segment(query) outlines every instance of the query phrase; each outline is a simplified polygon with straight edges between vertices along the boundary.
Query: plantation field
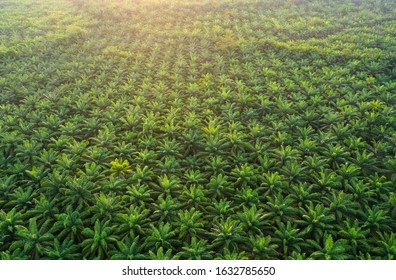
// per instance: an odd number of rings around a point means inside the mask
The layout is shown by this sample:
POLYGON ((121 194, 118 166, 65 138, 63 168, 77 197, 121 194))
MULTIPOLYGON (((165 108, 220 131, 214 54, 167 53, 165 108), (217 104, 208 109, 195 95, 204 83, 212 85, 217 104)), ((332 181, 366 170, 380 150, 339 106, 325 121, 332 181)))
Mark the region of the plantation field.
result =
POLYGON ((23 0, 0 0, 0 259, 320 259, 396 259, 396 0, 23 0))

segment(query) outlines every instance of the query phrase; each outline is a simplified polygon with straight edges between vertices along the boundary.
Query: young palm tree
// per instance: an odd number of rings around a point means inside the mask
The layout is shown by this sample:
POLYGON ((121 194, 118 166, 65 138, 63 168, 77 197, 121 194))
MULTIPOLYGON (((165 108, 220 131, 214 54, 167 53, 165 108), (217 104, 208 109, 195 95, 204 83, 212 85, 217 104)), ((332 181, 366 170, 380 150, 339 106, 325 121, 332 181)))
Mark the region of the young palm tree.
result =
POLYGON ((180 160, 173 156, 170 156, 166 155, 168 156, 164 156, 161 161, 159 161, 157 165, 158 167, 158 173, 177 174, 180 169, 180 160))
POLYGON ((239 221, 233 220, 230 216, 226 220, 222 219, 217 220, 214 224, 214 226, 211 230, 211 234, 214 239, 212 243, 213 248, 225 248, 233 250, 234 249, 238 250, 238 246, 246 244, 247 241, 245 237, 243 229, 239 221))
POLYGON ((110 252, 111 258, 113 260, 135 260, 144 259, 144 256, 145 255, 141 254, 141 246, 139 241, 139 237, 133 237, 135 238, 129 238, 127 239, 123 242, 119 241, 117 242, 117 246, 118 248, 110 252))
POLYGON ((163 222, 163 221, 168 222, 172 222, 176 220, 177 215, 177 211, 181 208, 181 204, 179 202, 176 198, 172 198, 170 195, 166 195, 164 200, 164 195, 162 194, 158 197, 158 201, 156 203, 152 203, 151 207, 153 211, 152 215, 152 219, 163 222))
POLYGON ((290 196, 284 197, 280 192, 273 197, 268 197, 268 201, 263 207, 266 211, 265 218, 273 220, 274 223, 278 224, 288 221, 291 217, 295 217, 298 212, 296 208, 293 205, 293 201, 290 196))
POLYGON ((254 185, 258 180, 258 175, 257 177, 258 172, 256 168, 252 165, 247 164, 243 164, 243 165, 239 167, 237 165, 231 172, 231 176, 234 178, 235 182, 235 186, 240 187, 245 187, 252 184, 254 185))
POLYGON ((150 211, 139 206, 131 205, 128 209, 127 213, 121 212, 116 214, 115 221, 119 226, 115 229, 115 233, 120 237, 119 239, 124 242, 124 241, 136 236, 144 234, 145 230, 147 230, 148 224, 150 221, 149 214, 150 216, 150 211))
POLYGON ((207 240, 199 240, 194 236, 193 236, 189 245, 185 246, 182 247, 182 251, 178 254, 179 257, 183 259, 194 260, 206 260, 213 259, 213 251, 211 251, 210 247, 207 240))
POLYGON ((23 212, 31 208, 37 195, 37 190, 35 190, 30 186, 25 189, 21 187, 18 188, 14 190, 14 192, 9 194, 8 199, 9 200, 5 205, 6 209, 10 209, 14 208, 14 207, 23 212))
POLYGON ((319 156, 320 155, 315 154, 314 155, 306 157, 303 162, 302 165, 307 167, 309 169, 307 170, 312 170, 312 173, 316 173, 320 171, 329 167, 329 161, 327 158, 319 156))
POLYGON ((316 153, 319 149, 317 141, 313 139, 309 138, 299 138, 299 143, 298 148, 302 153, 303 156, 313 155, 317 154, 316 153))
POLYGON ((280 171, 280 173, 285 175, 288 179, 289 182, 296 183, 304 180, 305 167, 300 164, 299 162, 295 161, 288 161, 282 168, 280 171))
POLYGON ((318 204, 314 205, 311 201, 306 207, 307 209, 303 208, 299 208, 301 209, 300 213, 302 214, 302 219, 297 221, 296 223, 304 227, 304 235, 308 236, 312 236, 315 241, 319 243, 325 231, 326 232, 334 232, 332 223, 335 219, 334 214, 330 214, 328 208, 325 208, 322 204, 318 204))
POLYGON ((82 232, 84 228, 84 224, 83 222, 86 218, 88 214, 88 211, 83 211, 81 207, 77 208, 78 209, 73 209, 71 205, 67 205, 65 213, 58 214, 56 217, 57 221, 54 223, 53 228, 54 232, 60 240, 68 239, 75 240, 79 243, 83 240, 82 232))
POLYGON ((358 180, 359 176, 350 179, 349 182, 345 184, 345 190, 349 192, 353 197, 353 201, 357 202, 360 206, 359 209, 364 209, 365 204, 366 205, 371 205, 375 204, 376 199, 376 194, 375 190, 373 190, 369 183, 365 182, 362 180, 358 180))
POLYGON ((76 177, 67 182, 65 187, 60 189, 61 193, 63 194, 65 198, 62 202, 63 206, 71 205, 76 208, 81 206, 88 207, 93 204, 94 199, 93 195, 99 191, 98 187, 85 176, 79 176, 81 177, 76 177))
POLYGON ((48 168, 52 167, 53 165, 56 161, 58 154, 58 152, 57 152, 52 149, 43 149, 40 155, 34 157, 34 160, 36 160, 44 164, 45 167, 48 168))
POLYGON ((35 207, 27 212, 25 215, 25 218, 29 218, 36 217, 38 226, 42 226, 45 221, 50 220, 52 223, 55 219, 55 217, 59 212, 59 210, 57 206, 56 206, 58 202, 57 200, 48 200, 46 196, 42 194, 41 194, 39 198, 40 199, 34 199, 35 203, 35 207))
POLYGON ((193 185, 190 187, 184 187, 180 199, 183 203, 184 207, 188 206, 189 207, 194 207, 198 210, 201 211, 205 211, 206 206, 208 205, 209 199, 207 196, 208 191, 201 185, 195 186, 197 185, 193 185))
POLYGON ((338 168, 341 163, 345 162, 345 160, 350 156, 350 152, 346 151, 344 147, 339 144, 334 145, 330 144, 326 146, 326 150, 324 151, 324 155, 330 160, 329 162, 330 166, 334 168, 338 168))
POLYGON ((374 252, 380 256, 382 258, 388 260, 395 260, 396 258, 396 239, 395 235, 392 231, 391 233, 380 233, 380 239, 378 243, 378 247, 374 248, 374 252))
POLYGON ((298 229, 296 225, 292 225, 291 221, 287 221, 287 223, 279 222, 278 227, 274 227, 275 231, 275 239, 273 237, 274 243, 278 245, 280 250, 281 250, 282 258, 286 258, 288 256, 293 252, 302 252, 302 246, 306 246, 306 243, 304 241, 304 234, 298 229))
POLYGON ((240 221, 241 225, 242 228, 245 233, 251 236, 253 236, 257 234, 261 235, 263 234, 263 230, 268 229, 270 229, 270 223, 269 221, 265 219, 265 217, 263 213, 263 209, 257 209, 255 205, 249 208, 243 206, 243 212, 236 212, 237 216, 240 221))
POLYGON ((104 177, 105 176, 102 172, 102 166, 98 165, 94 162, 90 162, 92 163, 85 163, 84 166, 84 170, 82 169, 76 174, 78 174, 82 176, 85 176, 90 179, 88 180, 94 181, 98 181, 104 177))
POLYGON ((3 249, 8 248, 12 241, 16 239, 16 235, 18 228, 19 227, 23 225, 23 215, 14 208, 8 212, 3 211, 5 210, 0 210, 0 230, 2 234, 0 238, 0 250, 4 251, 3 250, 3 249))
POLYGON ((235 195, 236 201, 240 202, 240 204, 239 208, 244 207, 255 207, 255 206, 260 204, 260 200, 259 193, 258 189, 253 189, 249 187, 245 187, 242 189, 235 195))
POLYGON ((341 182, 341 178, 335 172, 330 170, 331 169, 322 169, 317 173, 315 173, 311 175, 313 178, 315 183, 314 184, 318 191, 321 190, 329 190, 329 191, 333 190, 338 189, 342 186, 341 182))
POLYGON ((379 171, 377 167, 378 166, 378 162, 376 158, 374 156, 372 152, 367 152, 367 150, 363 150, 363 152, 357 151, 354 154, 353 162, 362 169, 363 174, 371 175, 374 171, 379 171))
POLYGON ((98 165, 103 166, 103 163, 106 162, 110 161, 109 151, 106 147, 90 146, 92 147, 88 147, 86 152, 85 157, 91 162, 93 162, 97 164, 98 165))
POLYGON ((83 257, 87 259, 106 259, 110 258, 109 253, 118 241, 118 237, 114 233, 114 226, 109 226, 109 221, 103 222, 96 220, 95 224, 93 229, 89 228, 85 228, 82 232, 82 234, 85 238, 81 244, 82 248, 83 257))
POLYGON ((167 156, 172 156, 178 158, 182 157, 181 156, 182 147, 181 146, 175 139, 169 140, 171 139, 166 139, 160 142, 158 152, 162 157, 167 156))
POLYGON ((128 160, 124 160, 116 158, 116 159, 110 162, 110 166, 111 166, 109 171, 112 177, 113 175, 122 179, 124 178, 131 173, 131 169, 130 164, 128 160))
MULTIPOLYGON (((92 138, 91 139, 95 146, 107 148, 114 148, 117 137, 116 138, 115 132, 113 127, 109 125, 104 125, 102 129, 99 130, 97 136, 92 138)), ((75 129, 74 127, 73 130, 75 129)))
POLYGON ((74 155, 69 156, 69 154, 63 153, 57 157, 57 162, 56 166, 62 171, 73 173, 76 169, 78 165, 79 160, 81 160, 76 156, 72 156, 74 155))
POLYGON ((135 147, 132 143, 128 142, 128 143, 124 141, 121 141, 117 143, 114 149, 115 153, 118 157, 124 158, 129 161, 131 161, 132 158, 135 154, 135 147))
POLYGON ((216 256, 215 260, 247 260, 249 259, 245 251, 239 251, 236 249, 235 248, 231 251, 230 249, 226 248, 224 248, 222 252, 217 253, 216 256))
POLYGON ((120 198, 112 193, 111 192, 108 196, 102 193, 98 194, 100 195, 95 195, 95 202, 94 200, 93 205, 90 210, 92 215, 91 221, 102 220, 107 220, 111 221, 114 217, 115 215, 121 211, 120 198))
POLYGON ((225 197, 229 197, 233 192, 233 187, 232 189, 231 184, 228 180, 228 176, 221 174, 216 175, 218 176, 212 176, 208 185, 208 194, 212 197, 220 198, 225 197))
POLYGON ((152 229, 147 232, 147 236, 142 245, 145 249, 159 251, 162 247, 162 250, 170 250, 174 249, 176 245, 180 243, 175 237, 177 233, 173 230, 171 224, 162 222, 156 227, 152 224, 150 224, 151 228, 152 229))
POLYGON ((52 234, 49 229, 50 227, 49 221, 44 223, 41 227, 37 226, 36 218, 29 219, 29 224, 28 228, 18 225, 16 234, 17 238, 10 246, 10 250, 13 251, 19 248, 23 248, 22 251, 25 254, 29 255, 29 259, 38 259, 44 256, 46 251, 49 247, 54 239, 52 234))
POLYGON ((61 242, 56 238, 55 238, 52 249, 46 249, 45 252, 49 259, 58 260, 71 260, 80 259, 82 258, 80 245, 75 244, 73 239, 66 238, 66 239, 61 242))
POLYGON ((249 237, 250 242, 252 259, 261 260, 276 259, 279 255, 278 250, 277 250, 279 246, 273 242, 271 240, 271 236, 264 236, 258 235, 260 236, 249 237))
POLYGON ((218 155, 214 156, 210 156, 205 159, 206 163, 207 163, 204 168, 209 171, 213 173, 213 175, 219 175, 229 168, 229 166, 226 160, 222 157, 218 155))
POLYGON ((369 229, 371 233, 375 235, 378 234, 386 232, 390 232, 393 230, 390 226, 391 219, 390 218, 385 211, 378 206, 379 205, 375 205, 371 207, 367 206, 363 214, 363 218, 365 222, 364 221, 363 228, 369 229))
POLYGON ((153 188, 156 192, 155 193, 168 195, 169 196, 175 196, 181 189, 180 181, 178 177, 172 175, 169 177, 165 174, 158 178, 159 183, 157 184, 153 184, 153 188))
POLYGON ((216 134, 207 134, 210 136, 205 136, 205 142, 201 144, 204 151, 200 153, 203 156, 208 156, 206 155, 213 156, 220 156, 226 154, 225 151, 227 151, 229 146, 229 145, 225 139, 216 134))
POLYGON ((145 150, 138 151, 134 157, 135 162, 136 161, 138 165, 143 165, 143 166, 147 165, 148 166, 152 166, 156 161, 158 156, 156 152, 152 150, 147 149, 143 149, 145 150))
POLYGON ((148 166, 145 166, 142 168, 138 165, 133 173, 132 172, 131 181, 134 183, 140 184, 142 183, 146 183, 152 180, 153 178, 154 173, 153 172, 148 166))
POLYGON ((154 251, 154 253, 151 249, 148 253, 148 255, 147 259, 152 260, 177 260, 179 259, 179 255, 177 254, 172 254, 172 249, 168 249, 165 253, 163 247, 158 248, 160 249, 154 251))
MULTIPOLYGON (((320 242, 324 245, 318 245, 317 242, 314 247, 318 250, 313 253, 309 256, 314 259, 327 260, 343 260, 350 259, 351 255, 348 253, 350 249, 347 240, 343 239, 336 240, 334 243, 332 235, 325 234, 323 237, 323 242, 320 242)), ((313 244, 315 243, 310 242, 313 244)))
POLYGON ((230 203, 232 202, 225 199, 216 200, 218 199, 212 199, 211 204, 207 207, 207 211, 209 214, 207 215, 208 219, 212 219, 215 221, 219 219, 224 219, 228 217, 234 213, 234 209, 232 204, 230 203))
POLYGON ((315 186, 313 185, 309 185, 306 183, 299 183, 298 185, 294 184, 291 185, 290 196, 290 198, 294 200, 293 201, 297 203, 298 207, 302 207, 309 204, 310 202, 315 203, 319 203, 320 201, 320 193, 315 192, 314 190, 315 186))
POLYGON ((84 140, 79 142, 74 139, 71 143, 68 143, 68 147, 65 151, 69 152, 67 153, 76 156, 81 157, 87 148, 88 144, 89 144, 88 141, 84 140))
POLYGON ((352 252, 355 256, 358 255, 358 252, 367 252, 369 248, 370 247, 368 237, 368 233, 371 231, 368 229, 364 230, 361 225, 361 224, 358 220, 354 220, 353 224, 348 218, 345 222, 345 226, 342 226, 340 231, 339 232, 340 237, 341 237, 349 242, 348 243, 351 247, 352 252))
POLYGON ((138 183, 126 187, 126 195, 122 195, 122 201, 126 201, 127 203, 131 203, 137 206, 146 207, 147 207, 147 205, 153 201, 152 192, 151 187, 146 184, 142 184, 138 183))
POLYGON ((188 210, 180 211, 178 213, 179 218, 176 220, 175 224, 179 230, 179 236, 181 240, 185 240, 188 242, 192 238, 201 236, 201 237, 205 235, 206 231, 204 230, 205 222, 203 222, 202 217, 203 214, 199 211, 197 211, 194 207, 188 210))
POLYGON ((202 172, 198 169, 188 169, 184 174, 184 176, 183 176, 185 180, 187 185, 191 186, 192 185, 198 185, 206 181, 206 174, 200 173, 202 172))

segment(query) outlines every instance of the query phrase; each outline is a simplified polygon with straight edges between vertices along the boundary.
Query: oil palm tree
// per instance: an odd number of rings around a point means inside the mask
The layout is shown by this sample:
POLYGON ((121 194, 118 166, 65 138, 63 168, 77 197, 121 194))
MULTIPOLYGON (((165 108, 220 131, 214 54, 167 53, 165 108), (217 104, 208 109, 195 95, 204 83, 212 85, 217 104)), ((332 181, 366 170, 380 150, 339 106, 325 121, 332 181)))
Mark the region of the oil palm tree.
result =
POLYGON ((206 164, 207 163, 204 168, 206 168, 204 169, 213 173, 213 174, 218 176, 219 175, 229 168, 229 166, 227 162, 223 157, 219 155, 214 155, 216 156, 210 156, 205 159, 206 164))
POLYGON ((32 207, 34 202, 34 200, 37 196, 37 188, 36 190, 31 186, 30 186, 26 188, 25 189, 21 187, 15 189, 14 192, 9 194, 8 199, 9 201, 5 203, 6 208, 10 209, 14 208, 14 207, 18 209, 18 211, 25 211, 32 207))
POLYGON ((361 213, 361 212, 356 201, 353 200, 351 194, 346 194, 345 192, 332 190, 329 195, 324 198, 324 204, 330 211, 335 217, 337 222, 341 222, 346 218, 358 217, 361 213))
POLYGON ((369 229, 371 233, 375 235, 378 234, 386 232, 391 232, 392 228, 390 226, 391 219, 390 218, 385 211, 378 206, 379 205, 375 205, 371 207, 367 206, 363 213, 362 217, 364 220, 363 228, 369 229))
POLYGON ((312 236, 315 241, 319 243, 322 237, 325 232, 334 232, 332 224, 335 220, 334 214, 330 214, 329 209, 324 207, 323 204, 318 204, 314 205, 311 201, 305 208, 300 208, 300 214, 302 214, 302 219, 295 222, 303 227, 304 227, 304 235, 308 236, 312 236))
POLYGON ((95 200, 90 210, 92 215, 91 221, 102 220, 107 220, 111 221, 114 217, 115 215, 121 211, 120 198, 112 193, 106 195, 103 193, 99 193, 98 195, 94 195, 95 200))
POLYGON ((268 197, 268 202, 262 207, 266 210, 265 217, 267 219, 271 219, 274 223, 279 224, 279 223, 288 221, 292 217, 296 217, 297 213, 298 213, 297 209, 293 205, 293 201, 290 196, 284 197, 280 192, 273 197, 268 197))
POLYGON ((260 204, 260 200, 259 191, 258 189, 253 189, 249 187, 244 187, 235 195, 236 201, 240 202, 240 208, 243 207, 255 207, 255 206, 260 204))
POLYGON ((40 193, 40 197, 38 199, 34 199, 35 203, 35 207, 26 212, 25 217, 25 218, 29 218, 36 217, 38 226, 41 226, 45 221, 50 220, 52 223, 55 219, 55 217, 59 212, 59 210, 57 206, 58 201, 54 199, 50 200, 44 195, 40 193))
POLYGON ((261 178, 262 182, 261 188, 265 191, 265 195, 275 195, 276 192, 282 192, 284 187, 286 187, 288 183, 287 183, 286 179, 283 175, 278 172, 273 172, 269 171, 263 173, 261 178))
MULTIPOLYGON (((349 253, 350 247, 348 244, 347 240, 343 239, 339 239, 333 242, 333 238, 330 234, 325 234, 321 243, 314 246, 317 250, 309 256, 314 259, 329 260, 344 260, 352 258, 349 253)), ((314 245, 315 243, 310 242, 314 245)))
POLYGON ((396 259, 396 238, 393 232, 389 233, 380 233, 380 238, 377 247, 374 248, 374 252, 379 255, 382 259, 391 260, 392 260, 396 259))
POLYGON ((221 174, 216 175, 218 176, 212 176, 208 185, 208 194, 213 197, 221 198, 222 197, 226 197, 230 196, 233 192, 233 187, 232 189, 231 184, 228 180, 228 176, 221 174))
POLYGON ((45 250, 45 254, 47 255, 49 259, 58 260, 72 260, 79 259, 82 257, 81 252, 81 246, 75 244, 73 239, 66 238, 66 239, 61 242, 56 238, 55 237, 53 244, 53 248, 49 248, 45 250))
POLYGON ((175 223, 179 230, 179 239, 188 241, 195 237, 201 237, 205 236, 206 231, 204 229, 205 223, 202 219, 202 212, 196 210, 193 206, 191 209, 182 211, 181 209, 178 213, 178 218, 175 223))
POLYGON ((140 167, 142 166, 137 165, 135 170, 132 173, 132 175, 130 179, 132 183, 138 184, 150 182, 153 178, 154 173, 153 172, 150 167, 146 165, 142 168, 140 167))
POLYGON ((109 253, 118 241, 118 237, 114 233, 114 226, 109 226, 109 221, 103 222, 97 220, 94 225, 93 229, 86 227, 82 232, 84 239, 81 244, 83 257, 87 259, 106 259, 110 258, 109 253))
POLYGON ((16 233, 17 239, 10 245, 10 250, 13 251, 19 248, 23 248, 22 251, 24 254, 28 255, 30 259, 38 259, 43 257, 53 241, 53 235, 50 230, 50 225, 49 221, 43 223, 42 227, 38 227, 37 224, 36 218, 29 219, 29 226, 27 227, 20 225, 16 226, 17 230, 16 233))
POLYGON ((178 177, 172 175, 168 177, 166 173, 163 175, 158 177, 158 184, 154 183, 152 187, 155 191, 155 193, 168 195, 173 196, 175 196, 181 189, 180 181, 178 177))
POLYGON ((150 224, 151 230, 147 231, 147 236, 142 245, 145 249, 159 251, 162 247, 162 250, 173 250, 180 242, 175 238, 177 233, 172 227, 171 224, 162 222, 156 227, 152 224, 150 224))
POLYGON ((4 210, 0 210, 0 230, 2 234, 0 238, 0 249, 2 250, 8 247, 16 238, 16 234, 18 230, 18 226, 19 227, 23 225, 23 217, 22 213, 18 212, 16 208, 12 208, 9 212, 5 212, 4 210))
POLYGON ((92 204, 94 200, 93 195, 99 191, 98 187, 94 183, 84 176, 75 177, 66 183, 66 186, 60 189, 60 191, 65 198, 62 203, 63 206, 71 205, 76 208, 81 206, 88 207, 92 204))
POLYGON ((310 202, 315 203, 319 203, 320 201, 320 194, 314 191, 315 186, 311 184, 311 185, 306 184, 308 183, 299 183, 298 185, 296 184, 291 184, 290 197, 295 203, 297 203, 298 207, 303 207, 304 205, 308 205, 310 202))
POLYGON ((217 253, 216 256, 215 260, 247 260, 249 259, 246 252, 244 251, 239 251, 236 249, 235 248, 231 251, 230 249, 226 248, 224 248, 222 252, 217 253))
POLYGON ((150 250, 148 253, 148 257, 146 257, 147 259, 152 260, 177 260, 179 259, 179 255, 177 254, 172 254, 172 249, 169 249, 164 252, 164 248, 162 247, 161 247, 157 249, 159 250, 153 250, 155 251, 150 250))
POLYGON ((243 229, 239 221, 235 220, 230 217, 226 219, 220 219, 215 222, 213 227, 211 230, 211 235, 213 239, 212 243, 213 249, 220 248, 226 248, 231 250, 235 249, 238 250, 239 246, 246 244, 247 242, 243 229))
POLYGON ((138 184, 133 184, 126 187, 126 195, 122 195, 122 201, 126 201, 128 203, 132 203, 137 206, 147 207, 145 206, 153 201, 152 193, 153 193, 150 186, 146 184, 136 183, 138 184))
POLYGON ((57 221, 54 223, 53 228, 54 232, 60 240, 67 239, 75 240, 78 242, 82 242, 83 239, 82 232, 84 228, 84 224, 83 222, 86 218, 88 214, 88 211, 83 211, 81 207, 73 210, 72 206, 68 205, 65 212, 57 215, 56 216, 57 221))
POLYGON ((207 196, 208 191, 201 185, 193 185, 189 187, 184 187, 181 195, 180 198, 184 205, 185 206, 189 205, 189 207, 194 207, 198 210, 201 211, 205 211, 205 207, 207 206, 209 202, 209 198, 207 196))
POLYGON ((183 259, 194 260, 206 260, 213 259, 213 251, 211 250, 207 240, 203 240, 203 239, 199 240, 194 235, 191 239, 191 240, 190 244, 182 247, 182 251, 178 254, 179 257, 183 259))
POLYGON ((152 204, 151 208, 153 212, 151 217, 155 220, 163 222, 163 221, 168 222, 174 222, 177 218, 177 212, 181 207, 181 205, 177 198, 173 198, 169 195, 164 196, 166 195, 161 194, 158 198, 157 202, 152 204))
POLYGON ((339 236, 348 241, 348 245, 351 246, 352 253, 355 255, 358 255, 358 252, 367 252, 370 246, 369 244, 368 235, 370 231, 369 229, 363 229, 361 223, 356 218, 352 223, 350 219, 347 219, 344 224, 344 225, 340 227, 339 236))
POLYGON ((144 259, 144 255, 141 252, 141 245, 139 241, 139 236, 132 238, 127 239, 123 242, 119 241, 117 242, 117 246, 118 248, 110 252, 111 258, 113 260, 135 260, 144 259))
POLYGON ((241 166, 236 166, 231 172, 231 176, 234 178, 236 187, 245 187, 252 184, 254 185, 258 180, 258 172, 254 165, 244 164, 241 166))
POLYGON ((241 224, 241 226, 244 232, 250 236, 258 235, 262 235, 265 229, 269 230, 270 228, 270 223, 269 221, 264 218, 266 218, 264 214, 263 209, 257 209, 256 206, 252 206, 248 208, 244 206, 243 207, 242 211, 236 213, 237 216, 241 224))
POLYGON ((208 206, 207 209, 209 214, 207 215, 208 219, 212 219, 215 221, 219 219, 224 219, 230 216, 234 213, 234 208, 231 201, 228 200, 223 198, 218 200, 215 197, 208 206))
POLYGON ((122 212, 116 214, 114 219, 117 225, 120 225, 116 228, 115 232, 121 241, 129 240, 130 238, 135 237, 139 235, 143 235, 145 231, 148 227, 148 223, 152 220, 149 217, 150 211, 139 206, 131 205, 128 209, 126 213, 122 212))
POLYGON ((304 241, 304 234, 298 229, 296 224, 292 224, 289 220, 287 223, 279 222, 277 227, 274 228, 275 232, 275 236, 273 239, 274 243, 279 246, 282 258, 286 258, 293 252, 302 252, 302 247, 308 245, 304 241))
POLYGON ((272 243, 271 236, 265 236, 257 235, 249 238, 251 249, 252 254, 251 252, 252 259, 261 260, 275 259, 279 256, 278 249, 279 246, 273 242, 272 243))

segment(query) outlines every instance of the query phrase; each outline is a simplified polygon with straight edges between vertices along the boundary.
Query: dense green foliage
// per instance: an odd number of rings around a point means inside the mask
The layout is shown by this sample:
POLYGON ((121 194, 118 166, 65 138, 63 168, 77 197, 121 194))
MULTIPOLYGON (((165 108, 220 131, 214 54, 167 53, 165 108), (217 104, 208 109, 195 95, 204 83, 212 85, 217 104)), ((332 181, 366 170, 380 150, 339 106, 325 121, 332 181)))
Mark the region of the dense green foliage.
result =
POLYGON ((396 259, 396 1, 362 0, 128 0, 2 0, 0 8, 0 259, 396 259))

